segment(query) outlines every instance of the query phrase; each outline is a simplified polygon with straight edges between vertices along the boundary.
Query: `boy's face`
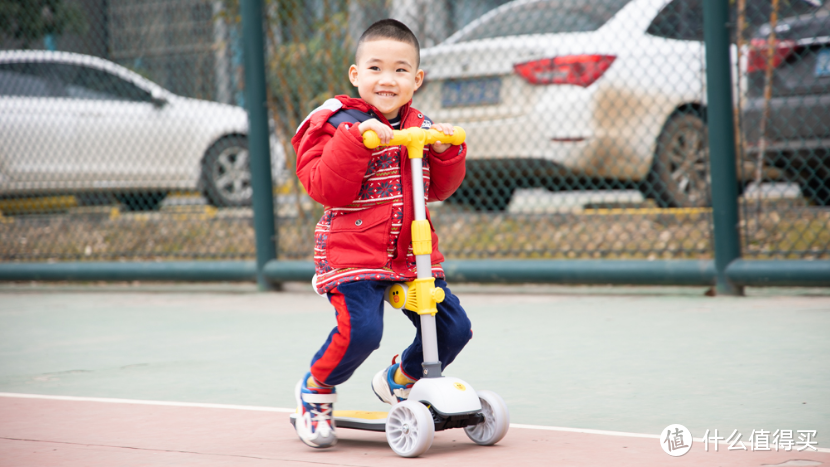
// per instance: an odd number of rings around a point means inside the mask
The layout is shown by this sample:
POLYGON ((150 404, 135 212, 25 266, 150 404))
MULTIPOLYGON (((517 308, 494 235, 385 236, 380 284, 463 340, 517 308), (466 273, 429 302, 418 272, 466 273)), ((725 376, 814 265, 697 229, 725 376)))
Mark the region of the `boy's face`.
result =
POLYGON ((400 108, 411 100, 414 93, 423 83, 424 71, 417 68, 418 60, 416 49, 410 44, 389 39, 382 39, 364 42, 360 47, 356 59, 357 63, 349 68, 349 77, 352 84, 357 88, 361 98, 375 107, 388 119, 397 117, 400 108))

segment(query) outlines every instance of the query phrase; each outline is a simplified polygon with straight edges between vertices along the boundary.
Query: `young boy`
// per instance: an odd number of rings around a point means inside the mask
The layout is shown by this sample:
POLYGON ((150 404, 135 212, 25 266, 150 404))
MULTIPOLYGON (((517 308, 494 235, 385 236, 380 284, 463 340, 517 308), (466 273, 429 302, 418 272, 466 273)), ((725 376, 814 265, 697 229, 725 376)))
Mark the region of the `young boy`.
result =
MULTIPOLYGON (((415 257, 412 252, 410 225, 414 217, 410 169, 406 148, 401 146, 366 149, 361 135, 370 130, 376 132, 384 144, 389 142, 395 129, 414 127, 437 129, 447 135, 454 133, 451 124, 434 124, 411 105, 412 95, 423 83, 424 73, 419 67, 419 44, 412 32, 402 23, 387 18, 370 26, 359 39, 354 63, 349 70, 350 81, 358 90, 361 99, 339 96, 329 100, 310 114, 291 140, 298 155, 297 175, 310 196, 326 208, 315 230, 316 289, 319 294, 326 293, 336 312, 337 325, 312 360, 310 369, 296 386, 298 416, 295 426, 301 440, 312 447, 323 448, 336 444, 335 426, 332 417, 332 405, 336 400, 335 386, 346 381, 356 369, 380 344, 383 328, 383 301, 385 289, 392 283, 416 279, 415 257)), ((439 305, 436 317, 439 357, 443 367, 451 363, 472 336, 470 321, 458 300, 447 287, 440 264, 444 259, 437 247, 437 237, 433 230, 431 262, 436 287, 443 288, 447 296, 439 305)), ((430 201, 446 199, 459 187, 465 175, 466 145, 454 146, 438 142, 426 149, 423 161, 424 196, 430 201)), ((383 402, 395 404, 407 398, 410 389, 421 373, 422 353, 419 314, 403 310, 416 327, 415 341, 402 353, 401 361, 381 370, 372 380, 372 389, 383 402)))

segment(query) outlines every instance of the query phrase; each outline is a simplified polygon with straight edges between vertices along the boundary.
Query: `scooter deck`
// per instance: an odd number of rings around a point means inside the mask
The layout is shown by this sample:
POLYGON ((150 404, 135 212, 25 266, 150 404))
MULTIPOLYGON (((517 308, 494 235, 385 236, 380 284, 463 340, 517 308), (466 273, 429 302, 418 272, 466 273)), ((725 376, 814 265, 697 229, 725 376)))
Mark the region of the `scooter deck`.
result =
MULTIPOLYGON (((382 432, 385 432, 385 426, 388 412, 351 411, 341 411, 335 410, 333 414, 336 428, 343 428, 382 432)), ((296 423, 297 413, 290 414, 290 421, 293 426, 296 423)))

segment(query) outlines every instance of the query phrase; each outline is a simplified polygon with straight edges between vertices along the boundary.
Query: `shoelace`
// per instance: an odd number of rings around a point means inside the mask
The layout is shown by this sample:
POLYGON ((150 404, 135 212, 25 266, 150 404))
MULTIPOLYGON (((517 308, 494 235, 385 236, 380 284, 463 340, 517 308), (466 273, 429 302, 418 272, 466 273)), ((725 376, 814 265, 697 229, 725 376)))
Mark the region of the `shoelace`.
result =
POLYGON ((310 408, 311 415, 311 420, 316 422, 327 421, 331 419, 332 405, 328 403, 321 403, 317 404, 309 404, 310 408), (317 409, 314 409, 316 405, 317 409))

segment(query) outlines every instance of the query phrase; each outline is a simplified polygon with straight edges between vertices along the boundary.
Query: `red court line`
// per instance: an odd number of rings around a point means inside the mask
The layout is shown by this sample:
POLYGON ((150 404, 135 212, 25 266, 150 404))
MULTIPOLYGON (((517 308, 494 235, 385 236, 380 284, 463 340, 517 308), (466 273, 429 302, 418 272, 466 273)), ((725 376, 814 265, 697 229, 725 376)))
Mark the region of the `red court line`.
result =
POLYGON ((611 432, 589 433, 554 429, 532 429, 513 424, 506 438, 496 446, 483 447, 473 444, 460 429, 437 433, 432 448, 420 459, 415 461, 399 458, 388 448, 384 434, 341 429, 339 443, 331 449, 317 450, 307 447, 297 439, 285 413, 286 409, 253 410, 244 406, 102 399, 0 394, 0 466, 82 466, 183 465, 187 466, 262 465, 330 465, 391 466, 418 463, 424 465, 543 465, 660 466, 664 465, 691 466, 707 465, 736 466, 778 465, 795 460, 810 460, 830 464, 830 452, 726 452, 705 452, 701 443, 696 443, 689 454, 674 459, 661 450, 657 436, 637 437, 621 435, 608 436, 611 432))

